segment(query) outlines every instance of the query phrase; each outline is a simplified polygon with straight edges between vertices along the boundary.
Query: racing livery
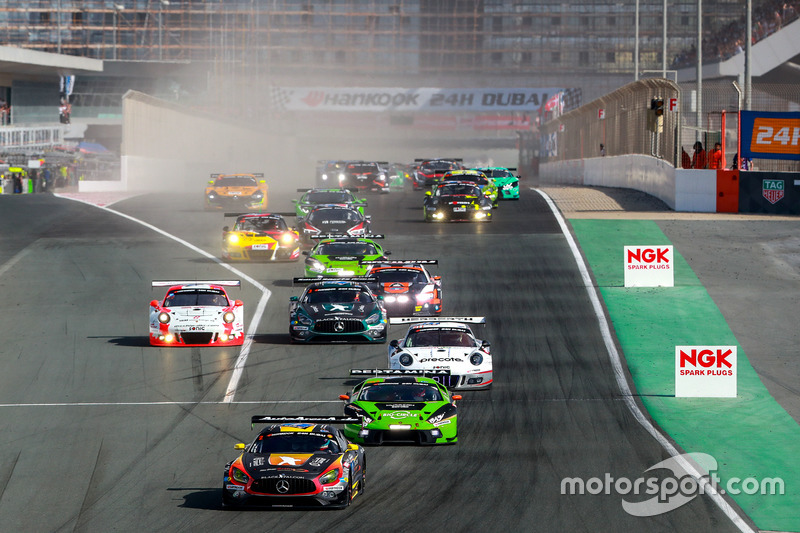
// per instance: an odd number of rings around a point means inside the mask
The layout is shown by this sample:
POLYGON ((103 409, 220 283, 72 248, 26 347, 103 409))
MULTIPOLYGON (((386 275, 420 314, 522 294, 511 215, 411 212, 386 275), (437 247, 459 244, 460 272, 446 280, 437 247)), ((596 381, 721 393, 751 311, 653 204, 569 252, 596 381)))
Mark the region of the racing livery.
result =
POLYGON ((369 233, 371 217, 363 214, 357 209, 340 205, 325 204, 312 208, 306 216, 297 220, 297 227, 303 242, 310 243, 314 237, 323 234, 334 234, 359 237, 369 233))
POLYGON ((424 189, 428 189, 440 182, 446 173, 450 171, 459 170, 463 168, 462 163, 463 159, 459 158, 441 158, 437 159, 415 159, 416 167, 414 171, 412 184, 414 190, 424 189))
POLYGON ((297 189, 297 192, 305 193, 300 198, 291 200, 295 204, 296 216, 299 218, 305 217, 311 209, 319 205, 334 204, 350 208, 357 208, 360 213, 364 216, 364 208, 368 205, 366 199, 357 198, 351 191, 342 188, 334 189, 317 188, 315 189, 297 189))
POLYGON ((387 342, 388 321, 382 301, 374 295, 365 282, 374 280, 367 278, 345 278, 322 281, 318 278, 294 278, 294 283, 311 283, 304 291, 300 297, 294 296, 290 297, 289 315, 289 334, 292 342, 387 342))
POLYGON ((448 317, 430 321, 419 318, 392 318, 389 324, 411 324, 404 338, 391 341, 388 354, 390 369, 419 369, 427 371, 446 371, 450 374, 437 380, 449 388, 455 390, 490 389, 493 379, 492 356, 490 352, 490 343, 476 338, 467 323, 485 323, 485 317, 448 317))
POLYGON ((518 169, 510 167, 482 167, 474 169, 481 172, 494 183, 499 192, 498 199, 503 200, 519 200, 519 176, 515 176, 512 172, 518 169))
POLYGON ((370 266, 365 275, 378 280, 370 285, 376 295, 383 297, 383 301, 389 317, 406 316, 438 316, 442 310, 442 294, 441 277, 431 275, 424 265, 433 265, 438 264, 438 260, 398 260, 394 261, 368 260, 361 263, 370 266))
POLYGON ((149 322, 149 332, 150 344, 156 346, 231 346, 242 345, 244 338, 244 313, 242 300, 230 300, 223 286, 240 286, 240 281, 152 281, 152 287, 169 287, 163 301, 154 300, 150 301, 149 322))
POLYGON ((446 173, 442 181, 458 181, 474 183, 479 186, 482 193, 486 197, 491 201, 492 207, 497 207, 499 194, 498 189, 492 180, 480 171, 476 170, 459 170, 446 173))
POLYGON ((389 164, 386 162, 362 161, 348 161, 344 166, 339 176, 339 185, 346 188, 354 188, 360 190, 375 190, 383 192, 388 192, 389 188, 387 173, 384 167, 389 164))
POLYGON ((305 262, 305 275, 309 277, 320 276, 324 277, 351 276, 363 276, 369 267, 364 261, 384 259, 392 253, 384 250, 374 239, 382 239, 383 235, 366 234, 363 238, 348 238, 344 237, 322 239, 309 251, 304 251, 303 254, 308 256, 305 262))
POLYGON ((205 209, 214 209, 233 208, 255 210, 263 210, 267 208, 268 202, 268 188, 263 173, 254 173, 250 174, 211 174, 211 178, 205 190, 205 209))
POLYGON ((419 371, 356 369, 351 369, 351 375, 367 376, 372 374, 380 377, 370 377, 354 387, 351 393, 339 396, 346 402, 344 408, 345 416, 360 418, 362 423, 349 423, 344 426, 345 437, 354 442, 379 445, 388 442, 411 442, 417 444, 455 444, 458 438, 456 401, 462 398, 458 395, 453 395, 443 386, 419 371))
POLYGON ((424 221, 491 221, 492 211, 492 202, 482 192, 479 186, 472 183, 462 182, 444 182, 435 187, 433 191, 427 191, 423 201, 424 221))
POLYGON ((342 431, 332 424, 359 423, 357 418, 336 416, 317 417, 257 415, 251 418, 251 424, 268 424, 250 444, 238 443, 234 448, 241 451, 240 455, 224 467, 222 489, 222 503, 224 508, 234 508, 249 505, 285 507, 314 506, 333 508, 346 508, 356 496, 363 494, 366 478, 365 448, 348 442, 342 431))
POLYGON ((281 214, 273 213, 253 213, 249 214, 231 213, 225 213, 226 217, 237 217, 232 230, 227 226, 223 227, 222 240, 222 258, 228 260, 296 261, 300 259, 300 244, 298 232, 288 227, 281 214))

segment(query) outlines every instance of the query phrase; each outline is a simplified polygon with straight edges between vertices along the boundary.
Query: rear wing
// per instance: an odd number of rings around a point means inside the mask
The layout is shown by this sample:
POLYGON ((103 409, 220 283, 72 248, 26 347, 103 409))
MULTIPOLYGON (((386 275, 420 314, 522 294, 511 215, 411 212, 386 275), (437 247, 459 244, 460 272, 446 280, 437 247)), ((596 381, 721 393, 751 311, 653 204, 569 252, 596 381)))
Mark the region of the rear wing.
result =
POLYGON ((349 277, 301 277, 293 278, 293 284, 307 284, 319 282, 347 282, 370 283, 374 283, 378 281, 376 277, 362 276, 353 276, 349 277))
POLYGON ((389 322, 391 324, 405 324, 422 323, 445 322, 472 323, 473 324, 485 324, 485 317, 390 317, 389 322))
POLYGON ((272 215, 285 217, 288 216, 296 217, 296 213, 292 212, 270 212, 266 213, 250 212, 226 212, 223 217, 238 217, 244 215, 251 215, 255 216, 262 215, 272 215))
POLYGON ((404 375, 429 377, 444 376, 448 376, 451 374, 449 369, 436 370, 418 369, 350 369, 350 376, 400 376, 404 375))
POLYGON ((384 234, 366 234, 359 236, 353 236, 348 234, 330 233, 321 233, 319 234, 308 235, 312 239, 351 239, 353 240, 365 238, 368 239, 383 239, 385 238, 384 234))
POLYGON ((241 280, 173 280, 156 280, 151 282, 151 288, 179 285, 215 285, 226 286, 241 287, 241 280))
POLYGON ((420 158, 418 159, 414 159, 415 162, 434 161, 444 161, 463 162, 463 158, 420 158))
POLYGON ((264 173, 236 173, 232 174, 218 173, 213 173, 211 174, 210 175, 211 179, 216 179, 222 176, 248 175, 250 175, 256 178, 264 178, 264 173))
POLYGON ((285 416, 263 415, 255 415, 251 417, 251 430, 257 424, 334 424, 338 425, 349 424, 362 424, 361 417, 337 416, 285 416))
POLYGON ((438 260, 418 259, 407 259, 405 260, 364 260, 360 261, 360 264, 365 265, 376 265, 380 264, 385 265, 438 265, 438 260))

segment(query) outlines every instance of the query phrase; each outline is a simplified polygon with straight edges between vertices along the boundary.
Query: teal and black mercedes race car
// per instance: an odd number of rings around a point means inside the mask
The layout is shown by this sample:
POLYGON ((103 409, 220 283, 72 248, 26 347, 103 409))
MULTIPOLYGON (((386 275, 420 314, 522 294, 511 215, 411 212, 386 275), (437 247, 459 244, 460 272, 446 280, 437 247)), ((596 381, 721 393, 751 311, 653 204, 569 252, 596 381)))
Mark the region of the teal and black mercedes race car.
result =
POLYGON ((364 209, 368 205, 366 199, 356 197, 350 190, 342 188, 317 188, 313 189, 297 189, 297 192, 303 192, 302 196, 298 199, 291 200, 295 205, 296 217, 303 218, 315 207, 320 205, 333 204, 357 209, 363 217, 364 209))
POLYGON ((382 239, 383 235, 368 234, 363 238, 351 238, 347 237, 327 238, 321 240, 309 251, 301 252, 308 256, 305 261, 305 277, 319 277, 362 276, 366 274, 370 264, 362 264, 362 261, 384 260, 391 252, 385 250, 372 239, 382 239))
POLYGON ((346 424, 344 428, 345 436, 354 443, 379 444, 390 442, 409 442, 417 444, 455 444, 458 438, 456 401, 462 398, 458 395, 451 395, 448 390, 427 375, 432 375, 436 372, 404 370, 351 369, 351 375, 373 376, 353 388, 352 393, 339 396, 345 402, 344 415, 362 419, 361 424, 346 424))
POLYGON ((519 200, 519 177, 512 173, 518 169, 509 167, 482 167, 474 169, 481 172, 493 181, 499 192, 498 200, 519 200))

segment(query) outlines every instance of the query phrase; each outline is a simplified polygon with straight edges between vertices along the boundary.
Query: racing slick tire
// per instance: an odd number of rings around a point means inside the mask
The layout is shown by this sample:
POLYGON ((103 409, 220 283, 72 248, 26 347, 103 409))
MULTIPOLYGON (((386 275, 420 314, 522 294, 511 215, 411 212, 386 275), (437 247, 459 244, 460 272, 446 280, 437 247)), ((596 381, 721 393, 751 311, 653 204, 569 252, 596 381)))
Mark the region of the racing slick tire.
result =
POLYGON ((336 507, 343 509, 349 507, 352 501, 353 475, 352 469, 350 469, 350 475, 348 484, 346 490, 342 492, 342 495, 338 501, 336 507))

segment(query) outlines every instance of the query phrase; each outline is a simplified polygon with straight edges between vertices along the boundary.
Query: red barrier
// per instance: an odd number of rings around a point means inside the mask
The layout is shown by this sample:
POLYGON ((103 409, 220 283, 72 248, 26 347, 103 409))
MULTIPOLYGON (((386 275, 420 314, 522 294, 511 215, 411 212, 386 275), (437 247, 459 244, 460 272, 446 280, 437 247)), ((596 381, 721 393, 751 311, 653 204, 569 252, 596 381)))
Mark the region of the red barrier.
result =
POLYGON ((739 209, 739 170, 717 170, 717 190, 716 213, 738 213, 739 209))

